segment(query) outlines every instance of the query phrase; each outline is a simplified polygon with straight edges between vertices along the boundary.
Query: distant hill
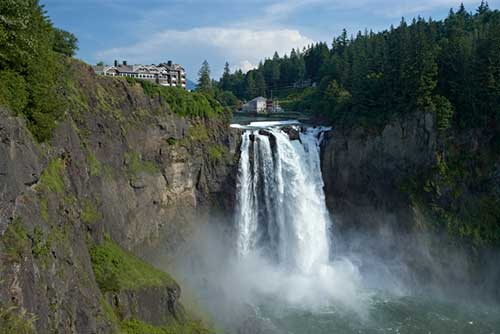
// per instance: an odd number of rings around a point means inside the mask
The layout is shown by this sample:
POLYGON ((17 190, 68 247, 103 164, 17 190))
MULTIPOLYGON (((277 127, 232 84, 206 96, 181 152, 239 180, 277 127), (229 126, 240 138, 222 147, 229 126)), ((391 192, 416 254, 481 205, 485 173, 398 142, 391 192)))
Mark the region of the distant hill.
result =
POLYGON ((196 89, 197 86, 196 83, 188 79, 187 78, 186 87, 188 90, 192 90, 196 89))

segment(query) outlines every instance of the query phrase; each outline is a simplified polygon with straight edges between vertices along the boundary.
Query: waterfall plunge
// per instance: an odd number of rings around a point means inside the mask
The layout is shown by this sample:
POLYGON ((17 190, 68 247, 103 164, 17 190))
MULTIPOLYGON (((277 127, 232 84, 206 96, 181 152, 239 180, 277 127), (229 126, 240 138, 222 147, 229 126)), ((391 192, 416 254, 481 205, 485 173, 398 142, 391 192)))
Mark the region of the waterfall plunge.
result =
POLYGON ((326 207, 320 165, 320 156, 319 152, 320 134, 325 130, 309 128, 300 133, 300 140, 290 140, 289 136, 278 127, 271 126, 262 131, 258 129, 248 130, 243 133, 239 174, 238 204, 236 221, 238 228, 238 254, 243 257, 253 252, 276 260, 279 265, 289 270, 306 274, 327 263, 329 254, 328 231, 330 220, 326 207))

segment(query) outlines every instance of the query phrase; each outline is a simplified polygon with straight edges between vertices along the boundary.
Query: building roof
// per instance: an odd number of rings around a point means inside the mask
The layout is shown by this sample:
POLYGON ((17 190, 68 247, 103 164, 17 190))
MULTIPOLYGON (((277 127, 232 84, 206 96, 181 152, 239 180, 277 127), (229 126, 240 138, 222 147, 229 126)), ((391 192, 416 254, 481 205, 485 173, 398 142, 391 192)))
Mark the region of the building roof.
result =
POLYGON ((258 97, 257 97, 249 101, 249 103, 252 102, 257 101, 255 102, 260 101, 267 101, 267 99, 261 96, 260 96, 258 97))
POLYGON ((130 73, 135 72, 133 68, 133 66, 125 65, 120 65, 114 68, 120 73, 130 73))

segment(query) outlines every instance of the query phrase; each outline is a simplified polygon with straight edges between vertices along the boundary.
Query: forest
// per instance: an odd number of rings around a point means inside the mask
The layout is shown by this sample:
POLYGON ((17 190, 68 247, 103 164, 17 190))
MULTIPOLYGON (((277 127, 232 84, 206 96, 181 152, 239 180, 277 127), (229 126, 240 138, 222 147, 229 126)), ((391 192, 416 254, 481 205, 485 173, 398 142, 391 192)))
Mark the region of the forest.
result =
POLYGON ((490 122, 497 122, 500 115, 500 11, 491 9, 484 0, 474 13, 468 12, 462 4, 457 11, 451 9, 446 19, 439 21, 418 17, 407 23, 403 18, 398 26, 377 33, 366 30, 350 37, 345 29, 341 35, 333 39, 331 45, 321 42, 301 50, 293 49, 290 54, 280 57, 276 52, 271 59, 265 59, 256 69, 244 74, 240 71, 230 73, 228 63, 218 85, 221 90, 231 92, 240 99, 250 99, 256 96, 276 96, 294 102, 287 107, 300 111, 321 114, 338 123, 383 124, 396 115, 416 110, 437 112, 441 129, 449 127, 452 121, 462 128, 485 126, 490 122))

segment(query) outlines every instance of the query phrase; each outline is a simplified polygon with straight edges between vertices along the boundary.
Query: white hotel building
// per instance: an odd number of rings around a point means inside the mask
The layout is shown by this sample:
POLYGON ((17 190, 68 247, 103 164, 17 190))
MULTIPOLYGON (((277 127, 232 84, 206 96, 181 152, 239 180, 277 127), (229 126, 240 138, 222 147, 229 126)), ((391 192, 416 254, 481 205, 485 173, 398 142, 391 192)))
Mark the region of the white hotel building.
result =
POLYGON ((157 65, 143 65, 139 64, 129 65, 124 61, 120 64, 115 60, 114 65, 110 66, 106 65, 102 66, 93 66, 94 71, 99 75, 112 76, 122 76, 151 81, 164 86, 174 87, 177 86, 186 89, 186 73, 184 69, 181 65, 172 63, 171 61, 157 65))

